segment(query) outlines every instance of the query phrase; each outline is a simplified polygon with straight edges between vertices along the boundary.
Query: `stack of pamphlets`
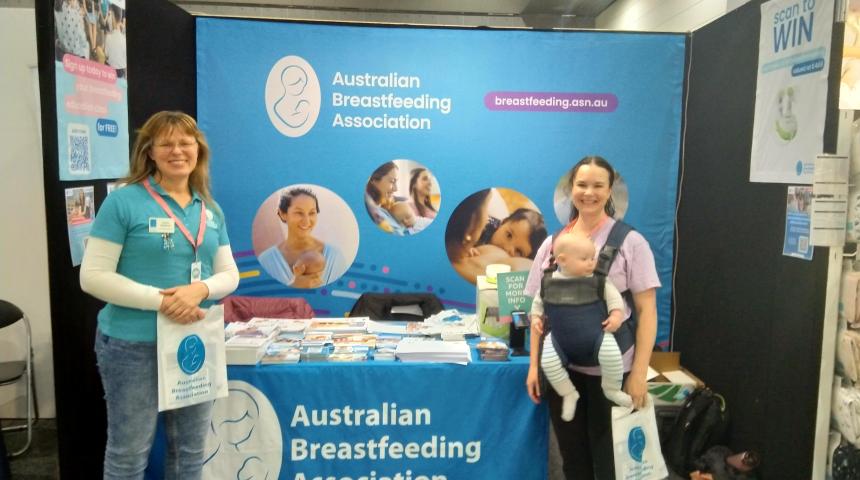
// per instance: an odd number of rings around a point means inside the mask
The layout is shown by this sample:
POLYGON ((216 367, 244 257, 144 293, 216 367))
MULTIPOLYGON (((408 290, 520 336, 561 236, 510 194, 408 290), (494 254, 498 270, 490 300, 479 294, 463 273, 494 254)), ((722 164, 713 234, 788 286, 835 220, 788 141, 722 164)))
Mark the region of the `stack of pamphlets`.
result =
POLYGON ((396 361, 396 348, 403 337, 398 335, 382 334, 378 334, 376 342, 376 348, 373 354, 374 361, 396 361))
POLYGON ((418 337, 406 337, 399 342, 396 348, 396 357, 405 362, 435 362, 465 364, 471 362, 471 351, 468 345, 465 341, 447 341, 427 339, 418 337))
POLYGON ((396 361, 396 348, 388 347, 377 347, 373 354, 374 361, 396 361))
POLYGON ((376 336, 376 349, 386 348, 395 349, 403 337, 396 335, 385 334, 381 334, 376 336))
POLYGON ((442 311, 427 318, 424 322, 427 328, 439 329, 437 333, 441 334, 443 339, 462 339, 466 336, 474 336, 479 334, 479 325, 475 314, 462 314, 456 309, 450 309, 442 311))
POLYGON ((376 348, 377 336, 373 334, 359 333, 352 334, 347 333, 332 334, 332 342, 335 347, 342 346, 361 346, 369 348, 376 348))
POLYGON ((491 340, 485 340, 478 343, 476 347, 479 352, 482 361, 507 361, 509 356, 509 349, 508 345, 501 341, 491 340))
POLYGON ((292 346, 285 342, 273 342, 268 347, 264 356, 262 357, 261 362, 263 364, 299 363, 301 351, 299 346, 292 346))
POLYGON ((311 346, 324 346, 332 343, 332 334, 329 332, 308 332, 302 340, 302 347, 311 346))
POLYGON ((288 338, 301 339, 304 337, 306 329, 311 320, 280 319, 279 318, 276 324, 279 330, 279 334, 278 337, 284 339, 288 338))
POLYGON ((332 346, 324 345, 319 346, 315 345, 303 345, 300 354, 302 361, 309 362, 313 362, 328 361, 329 355, 331 354, 332 346))
POLYGON ((228 338, 225 343, 226 363, 233 365, 253 365, 259 362, 265 353, 268 346, 273 340, 278 331, 277 326, 271 325, 264 322, 249 322, 245 323, 239 322, 232 322, 225 327, 225 334, 228 338))
POLYGON ((335 346, 332 352, 328 357, 328 361, 339 362, 347 362, 364 361, 368 359, 369 347, 365 346, 335 346))
POLYGON ((350 333, 364 333, 368 330, 366 324, 368 317, 356 317, 354 318, 315 318, 310 321, 307 331, 312 332, 350 333))

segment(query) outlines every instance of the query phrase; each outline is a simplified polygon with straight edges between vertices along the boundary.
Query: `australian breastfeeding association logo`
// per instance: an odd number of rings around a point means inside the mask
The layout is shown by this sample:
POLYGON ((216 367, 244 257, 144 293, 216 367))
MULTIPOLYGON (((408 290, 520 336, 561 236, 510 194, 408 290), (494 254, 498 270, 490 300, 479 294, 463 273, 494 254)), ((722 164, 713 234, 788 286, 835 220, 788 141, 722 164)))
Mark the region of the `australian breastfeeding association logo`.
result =
POLYGON ((198 372, 201 368, 205 360, 205 347, 199 336, 192 334, 182 339, 177 352, 177 361, 182 372, 188 375, 192 375, 198 372))
POLYGON ((284 135, 290 137, 300 137, 309 132, 314 125, 318 117, 321 104, 321 95, 320 84, 315 71, 306 60, 298 56, 291 55, 282 58, 272 67, 267 79, 265 91, 265 100, 267 112, 270 120, 275 128, 284 135))

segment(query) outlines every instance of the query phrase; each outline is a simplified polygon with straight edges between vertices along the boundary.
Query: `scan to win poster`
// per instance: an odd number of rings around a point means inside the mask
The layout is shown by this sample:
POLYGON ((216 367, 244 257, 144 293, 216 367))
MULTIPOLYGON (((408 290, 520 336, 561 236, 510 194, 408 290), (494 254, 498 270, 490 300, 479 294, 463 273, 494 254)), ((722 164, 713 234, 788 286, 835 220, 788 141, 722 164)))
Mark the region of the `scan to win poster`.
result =
POLYGON ((570 208, 569 168, 586 155, 600 155, 609 161, 621 175, 612 190, 617 212, 649 241, 663 287, 658 291, 659 341, 667 342, 669 329, 673 226, 677 178, 685 42, 683 35, 362 27, 202 18, 197 20, 198 120, 210 140, 213 193, 226 216, 231 245, 242 276, 236 295, 305 297, 318 316, 344 316, 362 292, 431 292, 449 308, 474 311, 476 277, 491 263, 509 264, 514 272, 528 269, 542 240, 568 222, 570 208))
POLYGON ((834 2, 822 0, 773 0, 761 6, 761 23, 753 140, 751 152, 750 181, 778 183, 811 184, 815 156, 822 152, 827 90, 827 83, 834 8, 834 2))
POLYGON ((127 22, 125 0, 103 0, 98 2, 54 1, 55 41, 55 63, 59 176, 62 181, 114 178, 123 176, 128 172, 129 141, 127 91, 126 39, 125 34, 127 22))

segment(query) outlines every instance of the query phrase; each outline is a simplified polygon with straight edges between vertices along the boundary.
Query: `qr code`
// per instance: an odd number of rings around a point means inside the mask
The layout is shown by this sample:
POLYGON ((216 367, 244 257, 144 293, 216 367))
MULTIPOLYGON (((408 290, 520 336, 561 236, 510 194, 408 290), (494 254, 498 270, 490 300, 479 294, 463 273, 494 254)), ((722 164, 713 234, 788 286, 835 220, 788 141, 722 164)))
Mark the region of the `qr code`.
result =
POLYGON ((89 174, 91 171, 91 152, 89 130, 88 126, 80 124, 70 124, 68 127, 68 150, 69 172, 72 174, 89 174))
POLYGON ((801 253, 807 253, 809 248, 809 238, 806 236, 800 236, 798 239, 798 251, 801 253))

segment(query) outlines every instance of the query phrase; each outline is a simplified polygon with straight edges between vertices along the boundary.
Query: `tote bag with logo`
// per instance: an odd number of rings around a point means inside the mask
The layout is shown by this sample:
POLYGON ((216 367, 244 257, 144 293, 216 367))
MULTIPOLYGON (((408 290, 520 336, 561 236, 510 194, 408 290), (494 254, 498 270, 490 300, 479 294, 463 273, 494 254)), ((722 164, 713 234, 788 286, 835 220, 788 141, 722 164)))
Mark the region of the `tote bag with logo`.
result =
POLYGON ((158 404, 158 411, 174 409, 196 404, 228 396, 228 390, 225 351, 224 320, 223 305, 217 305, 208 309, 203 319, 189 324, 179 324, 158 313, 157 322, 158 404))
POLYGON ((650 395, 647 395, 646 404, 641 410, 634 410, 628 407, 612 407, 612 432, 613 438, 616 479, 621 480, 659 480, 668 477, 668 472, 663 458, 658 435, 654 405, 650 395))

